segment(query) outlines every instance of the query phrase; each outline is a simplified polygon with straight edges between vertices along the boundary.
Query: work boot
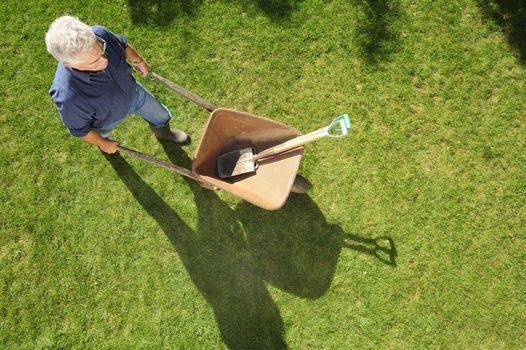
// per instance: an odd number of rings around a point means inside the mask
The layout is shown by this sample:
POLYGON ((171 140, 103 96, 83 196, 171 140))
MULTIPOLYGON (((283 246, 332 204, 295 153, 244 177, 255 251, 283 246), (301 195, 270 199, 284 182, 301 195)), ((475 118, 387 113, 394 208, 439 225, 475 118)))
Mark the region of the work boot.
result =
POLYGON ((178 129, 170 129, 169 125, 160 128, 156 128, 150 125, 150 127, 154 133, 157 138, 160 139, 171 141, 177 144, 184 145, 190 144, 191 140, 190 136, 183 131, 178 129))

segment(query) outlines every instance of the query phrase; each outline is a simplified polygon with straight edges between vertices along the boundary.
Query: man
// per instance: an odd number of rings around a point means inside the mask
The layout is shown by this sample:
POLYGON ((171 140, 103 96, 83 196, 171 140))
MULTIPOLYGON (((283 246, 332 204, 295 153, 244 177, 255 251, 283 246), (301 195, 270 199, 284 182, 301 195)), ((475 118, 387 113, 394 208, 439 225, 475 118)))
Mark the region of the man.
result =
POLYGON ((139 83, 135 81, 127 60, 133 63, 142 74, 146 76, 150 68, 141 55, 128 43, 124 37, 113 33, 105 27, 99 26, 90 27, 73 17, 65 16, 57 19, 52 23, 46 35, 46 44, 49 53, 59 61, 54 80, 49 92, 59 111, 63 122, 71 134, 80 138, 84 141, 98 146, 105 153, 116 153, 118 142, 112 139, 111 132, 124 120, 133 114, 137 114, 147 122, 157 138, 169 140, 178 144, 188 144, 191 140, 186 133, 177 129, 170 129, 169 122, 171 118, 171 112, 139 83))

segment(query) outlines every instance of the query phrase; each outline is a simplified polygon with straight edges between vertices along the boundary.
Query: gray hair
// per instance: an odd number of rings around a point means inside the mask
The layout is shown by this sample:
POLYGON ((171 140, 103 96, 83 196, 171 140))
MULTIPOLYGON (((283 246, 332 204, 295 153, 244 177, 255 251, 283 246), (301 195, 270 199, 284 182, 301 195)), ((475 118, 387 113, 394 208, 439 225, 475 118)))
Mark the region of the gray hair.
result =
POLYGON ((77 17, 64 16, 56 19, 51 25, 46 35, 45 39, 48 52, 58 61, 65 62, 72 64, 79 64, 80 60, 76 56, 81 53, 87 53, 93 48, 97 41, 91 27, 80 21, 77 17))

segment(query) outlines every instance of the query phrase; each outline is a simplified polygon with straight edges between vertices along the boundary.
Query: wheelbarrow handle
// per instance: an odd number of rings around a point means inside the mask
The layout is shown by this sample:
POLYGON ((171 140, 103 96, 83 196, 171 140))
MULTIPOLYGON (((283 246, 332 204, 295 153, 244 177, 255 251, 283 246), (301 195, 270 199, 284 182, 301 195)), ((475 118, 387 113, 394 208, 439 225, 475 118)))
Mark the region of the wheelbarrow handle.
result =
POLYGON ((126 154, 166 169, 177 173, 195 180, 202 183, 202 180, 188 169, 165 161, 160 160, 149 155, 118 145, 117 147, 118 151, 122 152, 126 154))
POLYGON ((153 71, 149 71, 148 76, 161 83, 171 90, 175 92, 203 108, 211 112, 215 110, 217 107, 200 97, 190 92, 178 85, 161 76, 153 71))

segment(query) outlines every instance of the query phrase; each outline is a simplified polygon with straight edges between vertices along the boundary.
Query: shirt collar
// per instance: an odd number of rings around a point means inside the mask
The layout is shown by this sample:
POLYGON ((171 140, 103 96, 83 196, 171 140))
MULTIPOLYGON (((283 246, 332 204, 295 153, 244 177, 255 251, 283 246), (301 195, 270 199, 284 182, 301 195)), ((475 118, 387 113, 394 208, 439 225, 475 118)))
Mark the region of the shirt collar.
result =
POLYGON ((70 67, 63 67, 74 77, 84 82, 89 83, 91 79, 90 78, 90 72, 81 71, 74 69, 70 67))

